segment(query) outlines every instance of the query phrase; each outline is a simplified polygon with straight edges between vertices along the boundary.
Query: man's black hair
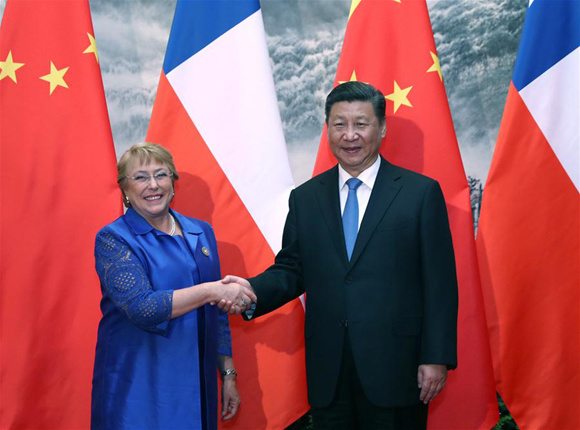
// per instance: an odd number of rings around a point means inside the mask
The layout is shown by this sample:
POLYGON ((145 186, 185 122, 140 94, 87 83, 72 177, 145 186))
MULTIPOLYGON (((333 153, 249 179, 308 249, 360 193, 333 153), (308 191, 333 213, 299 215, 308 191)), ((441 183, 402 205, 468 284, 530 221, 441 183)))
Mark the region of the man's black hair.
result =
POLYGON ((386 104, 384 95, 377 89, 371 85, 362 82, 354 81, 349 81, 336 86, 329 94, 326 100, 325 109, 326 123, 328 123, 330 112, 334 104, 340 102, 353 102, 357 101, 368 102, 372 104, 375 115, 379 119, 379 123, 383 124, 385 120, 386 104))

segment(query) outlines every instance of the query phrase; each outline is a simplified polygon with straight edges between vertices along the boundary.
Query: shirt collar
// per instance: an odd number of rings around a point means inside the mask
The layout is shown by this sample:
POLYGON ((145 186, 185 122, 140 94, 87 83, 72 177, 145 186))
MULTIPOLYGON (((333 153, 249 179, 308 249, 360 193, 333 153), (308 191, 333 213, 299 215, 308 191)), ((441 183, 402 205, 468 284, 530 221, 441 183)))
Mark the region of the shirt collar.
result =
MULTIPOLYGON (((365 170, 359 174, 357 178, 359 179, 367 186, 372 190, 377 177, 381 162, 381 157, 378 155, 376 161, 369 167, 365 170)), ((345 171, 339 163, 338 167, 339 175, 338 182, 340 191, 344 187, 347 180, 353 177, 346 170, 345 171)))
POLYGON ((170 211, 179 223, 182 229, 185 233, 198 234, 204 233, 202 229, 199 225, 199 221, 194 222, 189 218, 177 212, 170 208, 169 209, 170 211))
POLYGON ((125 219, 127 223, 131 228, 135 234, 145 234, 155 229, 135 210, 131 207, 127 209, 125 215, 125 219))
MULTIPOLYGON (((139 235, 148 233, 152 231, 158 232, 159 231, 153 228, 137 211, 130 207, 125 214, 126 223, 131 227, 135 234, 139 234, 139 235)), ((200 234, 204 231, 195 223, 191 222, 188 218, 169 208, 170 213, 172 214, 179 223, 182 229, 185 233, 200 234)))

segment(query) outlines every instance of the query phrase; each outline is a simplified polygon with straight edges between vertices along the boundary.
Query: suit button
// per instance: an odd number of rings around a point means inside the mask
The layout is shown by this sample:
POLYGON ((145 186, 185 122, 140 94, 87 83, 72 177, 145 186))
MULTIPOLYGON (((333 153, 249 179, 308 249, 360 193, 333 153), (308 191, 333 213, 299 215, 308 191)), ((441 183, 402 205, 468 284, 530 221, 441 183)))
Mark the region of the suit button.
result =
POLYGON ((353 280, 352 277, 347 277, 345 280, 346 283, 348 284, 352 283, 353 280))
POLYGON ((339 323, 340 326, 344 328, 347 328, 348 326, 348 320, 341 320, 339 323))

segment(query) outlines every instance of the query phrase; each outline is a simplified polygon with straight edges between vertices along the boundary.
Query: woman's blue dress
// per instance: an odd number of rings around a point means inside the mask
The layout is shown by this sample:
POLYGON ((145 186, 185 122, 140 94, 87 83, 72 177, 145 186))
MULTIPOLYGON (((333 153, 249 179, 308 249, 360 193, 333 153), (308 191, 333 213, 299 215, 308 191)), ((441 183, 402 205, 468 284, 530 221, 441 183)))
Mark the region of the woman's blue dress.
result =
POLYGON ((93 380, 91 422, 92 429, 217 429, 217 354, 231 356, 231 341, 227 315, 214 306, 207 305, 183 316, 170 320, 173 290, 220 279, 220 269, 215 237, 209 224, 171 212, 182 227, 183 236, 171 236, 155 229, 132 208, 126 214, 104 228, 97 234, 95 249, 96 267, 101 283, 102 295, 101 308, 103 315, 99 325, 93 380))

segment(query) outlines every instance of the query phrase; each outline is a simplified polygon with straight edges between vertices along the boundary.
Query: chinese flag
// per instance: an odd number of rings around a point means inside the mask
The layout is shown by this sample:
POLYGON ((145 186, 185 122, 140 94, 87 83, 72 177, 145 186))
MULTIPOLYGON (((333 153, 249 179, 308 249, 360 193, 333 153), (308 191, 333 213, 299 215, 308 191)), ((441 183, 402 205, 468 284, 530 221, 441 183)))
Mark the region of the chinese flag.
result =
POLYGON ((0 87, 1 205, 0 340, 2 347, 0 365, 0 429, 80 429, 89 427, 91 381, 99 311, 100 288, 94 268, 94 237, 99 228, 121 214, 121 201, 116 185, 115 156, 106 107, 88 1, 37 1, 7 0, 0 32, 0 87))
MULTIPOLYGON (((439 181, 446 199, 456 258, 459 286, 458 348, 458 369, 449 373, 446 387, 430 406, 428 425, 430 429, 490 429, 498 419, 498 415, 491 361, 475 248, 469 190, 454 132, 426 3, 419 0, 354 0, 352 5, 334 85, 344 81, 355 80, 371 84, 382 91, 387 100, 387 133, 380 153, 391 162, 402 167, 422 173, 439 181)), ((337 162, 332 155, 324 132, 316 162, 314 174, 325 171, 337 162)))
POLYGON ((527 11, 513 76, 483 197, 477 244, 497 388, 515 420, 522 429, 578 430, 580 425, 580 198, 580 2, 576 0, 534 0, 527 11))

